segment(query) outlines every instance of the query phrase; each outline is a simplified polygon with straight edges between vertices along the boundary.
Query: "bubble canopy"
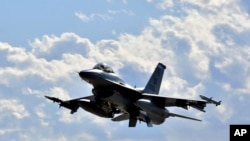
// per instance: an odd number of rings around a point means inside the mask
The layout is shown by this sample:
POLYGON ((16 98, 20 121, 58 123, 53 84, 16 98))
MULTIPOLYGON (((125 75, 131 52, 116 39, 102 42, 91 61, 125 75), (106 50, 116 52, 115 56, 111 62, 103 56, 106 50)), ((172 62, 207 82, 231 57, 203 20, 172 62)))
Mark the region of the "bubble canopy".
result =
POLYGON ((113 69, 109 66, 104 63, 100 63, 96 64, 93 68, 94 69, 98 69, 108 73, 114 73, 113 69))

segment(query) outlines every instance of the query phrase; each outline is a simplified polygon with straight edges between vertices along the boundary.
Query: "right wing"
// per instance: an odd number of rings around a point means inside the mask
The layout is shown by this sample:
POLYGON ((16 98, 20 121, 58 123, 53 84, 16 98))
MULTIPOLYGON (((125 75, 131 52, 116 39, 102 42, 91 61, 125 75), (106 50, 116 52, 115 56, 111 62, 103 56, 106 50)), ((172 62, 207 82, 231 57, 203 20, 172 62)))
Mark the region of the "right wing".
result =
POLYGON ((184 99, 176 98, 166 97, 155 95, 147 94, 143 94, 141 98, 141 99, 145 99, 150 100, 155 104, 161 107, 167 107, 174 106, 183 108, 187 110, 189 105, 189 107, 192 107, 199 110, 203 112, 205 112, 204 108, 205 108, 207 103, 208 103, 207 101, 199 100, 184 99))

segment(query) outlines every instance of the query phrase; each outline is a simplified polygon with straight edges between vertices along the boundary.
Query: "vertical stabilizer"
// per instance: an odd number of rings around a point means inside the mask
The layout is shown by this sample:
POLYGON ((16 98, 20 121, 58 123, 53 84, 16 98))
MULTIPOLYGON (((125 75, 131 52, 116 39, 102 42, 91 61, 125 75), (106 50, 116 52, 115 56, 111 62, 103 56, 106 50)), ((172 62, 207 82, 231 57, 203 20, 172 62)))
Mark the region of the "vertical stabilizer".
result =
POLYGON ((160 87, 161 85, 162 79, 164 72, 164 71, 166 68, 166 66, 161 63, 158 63, 158 64, 150 78, 148 82, 143 91, 143 93, 158 94, 159 94, 160 87))

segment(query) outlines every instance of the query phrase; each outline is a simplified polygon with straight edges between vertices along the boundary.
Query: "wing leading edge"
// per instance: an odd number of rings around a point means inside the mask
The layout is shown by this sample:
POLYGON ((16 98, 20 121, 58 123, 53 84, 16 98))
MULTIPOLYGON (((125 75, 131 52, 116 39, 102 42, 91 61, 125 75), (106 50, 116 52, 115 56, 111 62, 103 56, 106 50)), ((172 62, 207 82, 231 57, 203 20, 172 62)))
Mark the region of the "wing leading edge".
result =
POLYGON ((80 99, 75 99, 67 101, 64 101, 60 99, 54 97, 46 96, 44 97, 50 100, 59 104, 59 107, 63 107, 68 109, 72 111, 70 113, 72 114, 76 112, 77 112, 78 108, 79 108, 78 101, 80 99))
POLYGON ((154 104, 160 107, 169 107, 174 106, 183 108, 187 110, 189 106, 190 107, 194 108, 203 112, 205 112, 204 108, 206 107, 207 101, 199 100, 184 99, 176 98, 165 97, 156 95, 147 94, 143 94, 141 99, 151 100, 154 104))
POLYGON ((59 107, 63 107, 68 109, 72 111, 69 113, 74 114, 76 111, 77 113, 77 111, 81 104, 81 101, 80 100, 84 99, 92 101, 94 100, 94 96, 88 96, 75 99, 67 100, 65 101, 58 98, 47 96, 44 97, 50 100, 59 104, 59 107))

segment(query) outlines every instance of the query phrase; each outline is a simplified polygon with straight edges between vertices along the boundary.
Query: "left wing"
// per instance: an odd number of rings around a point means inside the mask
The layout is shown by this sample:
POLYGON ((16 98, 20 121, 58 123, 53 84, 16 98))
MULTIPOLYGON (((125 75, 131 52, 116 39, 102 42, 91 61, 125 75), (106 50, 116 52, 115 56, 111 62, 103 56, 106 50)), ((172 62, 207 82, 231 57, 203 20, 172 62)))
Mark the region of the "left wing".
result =
POLYGON ((184 99, 176 98, 165 97, 156 95, 146 94, 142 94, 141 100, 142 99, 151 100, 151 102, 161 107, 166 107, 175 106, 180 107, 186 109, 188 109, 188 107, 192 107, 199 110, 203 112, 205 112, 204 108, 205 108, 207 103, 208 103, 207 101, 199 100, 184 99))
POLYGON ((77 111, 79 107, 79 102, 78 102, 79 100, 84 99, 93 100, 94 98, 94 96, 91 96, 83 97, 75 99, 64 101, 60 99, 54 97, 46 96, 44 97, 46 98, 53 101, 54 102, 59 103, 59 107, 64 107, 72 111, 70 113, 72 114, 76 112, 77 112, 77 111))
POLYGON ((95 115, 102 117, 109 118, 113 118, 114 116, 114 114, 120 113, 120 111, 116 109, 113 105, 107 102, 103 101, 99 99, 96 99, 95 96, 91 96, 83 97, 75 99, 73 99, 65 101, 59 99, 54 97, 44 96, 48 99, 58 103, 60 107, 64 107, 72 111, 70 113, 72 114, 76 112, 77 112, 78 108, 80 107, 85 110, 95 115))

